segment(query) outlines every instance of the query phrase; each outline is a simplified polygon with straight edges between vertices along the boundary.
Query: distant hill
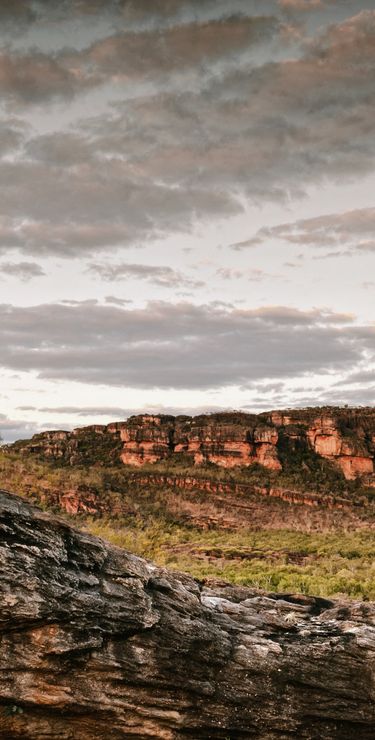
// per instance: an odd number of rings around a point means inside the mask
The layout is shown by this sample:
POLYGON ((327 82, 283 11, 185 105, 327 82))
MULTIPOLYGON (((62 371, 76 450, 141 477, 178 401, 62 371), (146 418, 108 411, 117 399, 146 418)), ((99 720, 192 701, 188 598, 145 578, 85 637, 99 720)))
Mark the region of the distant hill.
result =
POLYGON ((71 432, 57 430, 36 435, 30 440, 17 442, 9 448, 27 454, 32 454, 64 464, 106 464, 110 461, 138 467, 159 462, 197 466, 209 463, 229 469, 258 464, 270 471, 281 471, 297 460, 311 468, 313 455, 331 462, 350 480, 366 476, 369 483, 375 485, 374 468, 375 440, 375 408, 343 408, 325 407, 294 410, 273 411, 256 415, 239 412, 219 413, 190 417, 186 416, 148 415, 133 416, 126 421, 78 428, 71 432))
POLYGON ((70 431, 49 431, 0 449, 0 487, 28 497, 45 508, 79 520, 81 526, 162 565, 179 568, 201 578, 221 576, 233 582, 276 590, 292 590, 325 596, 343 593, 358 598, 375 598, 375 486, 374 463, 375 441, 375 408, 322 408, 272 411, 257 415, 236 412, 187 417, 144 415, 104 426, 96 425, 70 431))

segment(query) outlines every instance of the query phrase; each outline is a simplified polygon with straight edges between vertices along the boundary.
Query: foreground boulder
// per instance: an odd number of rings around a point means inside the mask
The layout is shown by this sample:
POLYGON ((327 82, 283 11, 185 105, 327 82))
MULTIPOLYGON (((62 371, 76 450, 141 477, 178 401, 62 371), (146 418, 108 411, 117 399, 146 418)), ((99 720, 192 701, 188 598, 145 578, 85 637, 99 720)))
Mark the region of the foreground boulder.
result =
POLYGON ((114 740, 133 738, 177 738, 233 740, 247 738, 372 739, 375 735, 375 604, 364 603, 339 603, 300 596, 263 595, 247 588, 225 585, 205 586, 182 574, 168 572, 84 533, 6 493, 0 491, 0 736, 7 739, 114 740))

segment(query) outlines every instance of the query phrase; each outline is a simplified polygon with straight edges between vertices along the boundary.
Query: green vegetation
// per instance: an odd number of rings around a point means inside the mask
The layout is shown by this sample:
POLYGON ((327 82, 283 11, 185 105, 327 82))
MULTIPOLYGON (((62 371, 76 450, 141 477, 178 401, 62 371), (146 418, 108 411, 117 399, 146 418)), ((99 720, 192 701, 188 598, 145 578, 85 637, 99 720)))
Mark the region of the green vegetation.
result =
MULTIPOLYGON (((307 531, 308 527, 300 526, 298 531, 286 525, 287 515, 294 508, 283 502, 273 501, 279 520, 270 527, 270 499, 253 495, 241 497, 241 501, 264 509, 264 521, 260 530, 251 529, 251 522, 238 519, 238 527, 231 524, 223 526, 212 517, 208 524, 200 515, 200 507, 205 506, 205 516, 218 505, 214 495, 206 491, 176 489, 172 486, 152 484, 138 480, 136 470, 122 466, 104 466, 102 460, 96 465, 56 467, 55 462, 46 462, 32 456, 2 450, 0 454, 0 486, 30 498, 43 507, 61 513, 62 497, 71 493, 91 505, 99 514, 79 513, 75 516, 64 515, 75 525, 144 557, 151 559, 162 566, 187 572, 200 579, 216 578, 267 590, 285 592, 299 592, 324 596, 344 595, 357 599, 375 599, 375 534, 371 527, 374 518, 372 500, 375 490, 360 489, 356 483, 344 481, 339 472, 321 458, 297 449, 292 456, 284 455, 284 472, 278 476, 257 466, 251 468, 228 471, 209 465, 192 470, 188 459, 143 468, 139 475, 147 478, 147 473, 194 476, 215 482, 241 482, 250 485, 283 485, 297 488, 298 477, 308 481, 304 489, 320 490, 314 482, 317 473, 328 482, 326 490, 348 495, 359 501, 366 500, 367 506, 357 507, 356 512, 363 519, 355 532, 350 521, 342 523, 340 531, 324 530, 324 509, 322 509, 322 531, 307 531), (302 462, 307 466, 301 474, 302 462)), ((306 524, 314 512, 319 517, 319 510, 315 509, 307 512, 303 506, 301 522, 306 511, 306 524)), ((222 505, 226 514, 225 496, 221 496, 222 505)))
POLYGON ((354 494, 362 487, 360 481, 347 481, 340 469, 328 460, 317 454, 307 443, 297 426, 291 426, 286 429, 279 429, 278 453, 283 469, 282 473, 277 476, 280 484, 309 491, 324 492, 341 495, 354 494), (296 437, 291 437, 295 431, 296 437))
POLYGON ((365 530, 353 533, 344 532, 320 534, 311 534, 285 530, 256 532, 249 530, 242 530, 238 532, 217 530, 206 531, 174 525, 160 519, 153 519, 141 528, 125 525, 115 525, 107 520, 87 520, 85 526, 88 531, 144 557, 151 559, 160 565, 187 572, 199 579, 217 578, 234 583, 272 591, 302 593, 321 596, 336 596, 343 595, 358 599, 375 599, 375 533, 365 530))

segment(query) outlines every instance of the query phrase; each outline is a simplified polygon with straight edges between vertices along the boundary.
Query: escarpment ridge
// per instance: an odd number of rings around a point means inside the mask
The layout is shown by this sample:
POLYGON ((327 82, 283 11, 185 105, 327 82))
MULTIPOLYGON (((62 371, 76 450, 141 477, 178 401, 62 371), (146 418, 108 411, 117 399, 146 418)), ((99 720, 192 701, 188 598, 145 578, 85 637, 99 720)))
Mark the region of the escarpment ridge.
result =
POLYGON ((202 582, 177 572, 171 572, 70 527, 66 522, 41 511, 21 499, 1 491, 0 496, 0 706, 2 736, 10 740, 48 737, 52 740, 121 740, 128 738, 176 740, 189 737, 198 740, 257 737, 264 740, 289 737, 334 740, 370 740, 375 734, 375 717, 373 658, 375 647, 375 607, 374 603, 340 602, 295 595, 266 593, 218 582, 202 582))
POLYGON ((70 465, 88 462, 122 462, 126 465, 140 467, 150 464, 183 460, 194 466, 211 463, 223 468, 248 467, 257 464, 268 470, 278 472, 283 469, 285 458, 299 456, 302 464, 304 454, 312 454, 329 461, 341 471, 347 480, 366 477, 368 486, 375 484, 374 469, 375 441, 375 408, 348 409, 326 407, 295 410, 273 411, 257 415, 235 412, 202 415, 198 417, 157 415, 143 415, 130 417, 127 421, 79 428, 72 431, 51 431, 36 435, 29 441, 17 442, 12 448, 26 454, 35 454, 70 465))

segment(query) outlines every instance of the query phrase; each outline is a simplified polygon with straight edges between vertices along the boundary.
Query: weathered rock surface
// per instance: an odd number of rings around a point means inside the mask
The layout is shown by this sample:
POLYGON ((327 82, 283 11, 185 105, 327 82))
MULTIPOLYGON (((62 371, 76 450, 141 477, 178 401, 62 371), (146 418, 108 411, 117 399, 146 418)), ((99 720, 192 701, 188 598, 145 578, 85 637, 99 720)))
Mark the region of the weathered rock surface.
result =
POLYGON ((353 479, 359 475, 369 474, 373 473, 373 459, 368 455, 369 451, 364 439, 364 435, 360 433, 350 436, 344 436, 341 431, 337 419, 324 416, 317 418, 310 426, 307 432, 307 436, 314 450, 320 455, 337 462, 343 471, 346 479, 353 479))
POLYGON ((346 479, 351 480, 365 475, 372 476, 374 472, 375 430, 375 409, 370 408, 350 409, 326 409, 317 416, 318 409, 310 409, 293 411, 288 414, 281 412, 272 412, 267 418, 279 428, 283 428, 290 440, 298 441, 305 437, 315 453, 337 464, 344 474, 346 479))
POLYGON ((348 479, 366 476, 370 477, 369 484, 373 483, 375 444, 375 409, 327 409, 296 410, 287 412, 277 411, 256 415, 237 412, 187 417, 160 416, 146 415, 132 417, 125 422, 113 423, 106 426, 96 425, 67 432, 58 430, 37 435, 24 444, 16 443, 25 453, 35 453, 50 459, 61 460, 71 464, 101 460, 105 463, 122 460, 125 464, 138 467, 184 456, 192 464, 213 463, 224 468, 247 467, 257 463, 268 469, 276 472, 282 470, 281 450, 292 456, 298 450, 309 449, 337 465, 348 479))
POLYGON ((303 596, 267 595, 245 588, 218 584, 205 586, 182 574, 168 572, 70 527, 65 522, 39 511, 19 498, 0 491, 0 692, 1 738, 31 740, 116 740, 132 738, 175 740, 188 737, 194 740, 252 738, 271 740, 294 737, 321 740, 371 740, 375 732, 375 604, 365 603, 338 603, 303 596))

